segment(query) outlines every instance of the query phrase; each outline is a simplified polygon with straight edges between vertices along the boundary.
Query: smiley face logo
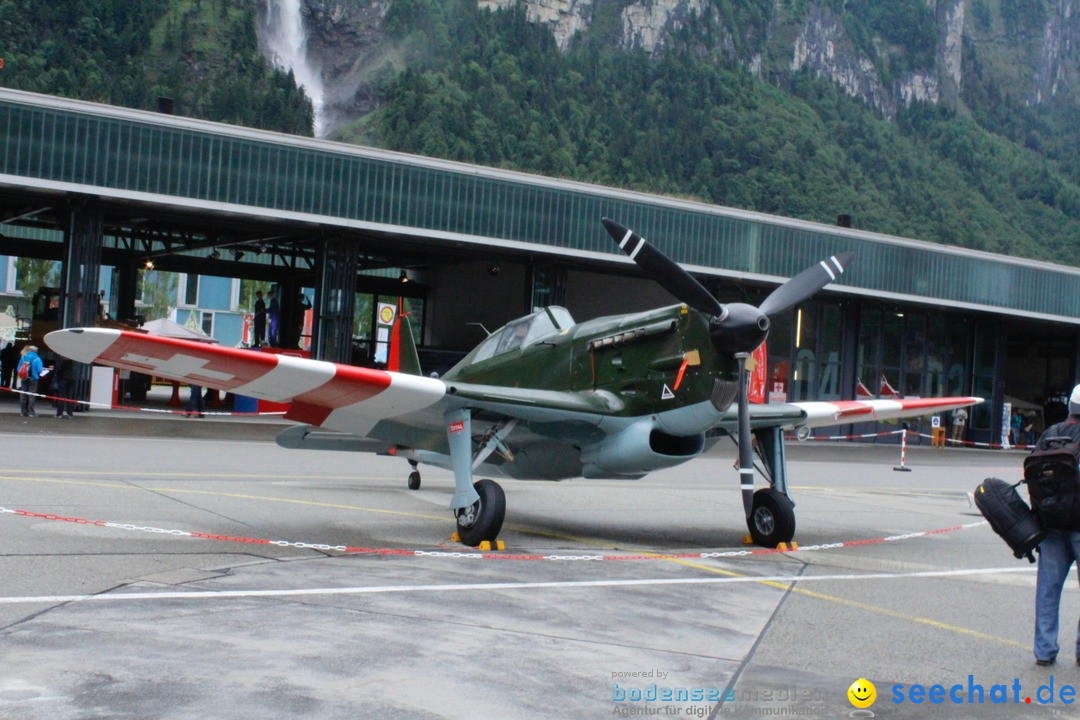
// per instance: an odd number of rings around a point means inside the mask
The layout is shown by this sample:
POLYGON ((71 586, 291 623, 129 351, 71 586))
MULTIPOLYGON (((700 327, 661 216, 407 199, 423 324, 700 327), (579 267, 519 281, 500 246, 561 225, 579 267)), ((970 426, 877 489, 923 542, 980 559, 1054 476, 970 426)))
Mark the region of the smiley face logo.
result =
POLYGON ((876 688, 872 683, 864 678, 860 678, 851 685, 848 690, 848 697, 853 706, 857 708, 868 708, 876 701, 876 688))

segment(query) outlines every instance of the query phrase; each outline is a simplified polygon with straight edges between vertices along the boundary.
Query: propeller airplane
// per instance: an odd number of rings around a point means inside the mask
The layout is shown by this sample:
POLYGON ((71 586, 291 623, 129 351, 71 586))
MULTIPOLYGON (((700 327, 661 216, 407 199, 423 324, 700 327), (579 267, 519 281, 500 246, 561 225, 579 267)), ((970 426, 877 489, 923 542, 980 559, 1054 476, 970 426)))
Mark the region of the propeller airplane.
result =
POLYGON ((420 487, 420 463, 450 469, 455 482, 450 508, 456 516, 458 540, 470 547, 497 540, 507 505, 502 487, 491 479, 474 480, 475 473, 527 480, 563 480, 577 477, 632 479, 695 459, 725 435, 737 439, 739 480, 746 521, 753 541, 769 548, 792 539, 795 532, 794 506, 788 491, 784 433, 794 431, 802 437, 814 427, 925 415, 981 403, 980 397, 955 397, 749 404, 747 359, 767 338, 772 318, 804 302, 845 271, 852 253, 825 259, 780 285, 758 307, 743 303, 721 304, 685 270, 628 228, 604 218, 606 231, 646 274, 682 302, 669 307, 575 323, 567 309, 547 306, 492 333, 441 378, 422 376, 407 317, 398 317, 387 371, 101 328, 64 329, 47 334, 46 341, 55 352, 79 361, 129 370, 289 405, 285 418, 299 423, 280 432, 276 441, 283 447, 373 452, 401 457, 410 462, 409 488, 420 487), (755 490, 755 453, 767 486, 755 490))

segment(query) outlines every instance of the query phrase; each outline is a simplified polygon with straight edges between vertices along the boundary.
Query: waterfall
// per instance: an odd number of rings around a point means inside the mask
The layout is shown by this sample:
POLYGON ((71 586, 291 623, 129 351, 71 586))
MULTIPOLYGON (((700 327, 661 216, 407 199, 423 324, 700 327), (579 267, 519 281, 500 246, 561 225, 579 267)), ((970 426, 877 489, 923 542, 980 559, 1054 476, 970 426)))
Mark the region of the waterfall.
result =
POLYGON ((314 135, 322 138, 325 128, 324 106, 325 92, 320 70, 307 56, 307 38, 301 14, 301 0, 268 0, 266 26, 266 42, 271 52, 274 64, 284 70, 291 70, 298 86, 302 87, 312 102, 314 114, 314 135))

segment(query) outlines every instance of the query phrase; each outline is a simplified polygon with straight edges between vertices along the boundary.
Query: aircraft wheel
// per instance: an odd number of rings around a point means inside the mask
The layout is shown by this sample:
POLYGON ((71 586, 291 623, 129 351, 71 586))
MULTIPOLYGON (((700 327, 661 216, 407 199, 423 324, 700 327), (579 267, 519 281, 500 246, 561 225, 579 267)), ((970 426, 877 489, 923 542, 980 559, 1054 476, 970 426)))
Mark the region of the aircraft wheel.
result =
POLYGON ((793 502, 783 494, 772 488, 765 488, 754 493, 751 515, 747 520, 749 531, 755 544, 774 549, 780 543, 790 542, 794 535, 796 526, 793 502))
POLYGON ((414 470, 415 471, 411 472, 408 478, 408 488, 411 490, 416 490, 420 488, 421 484, 421 477, 419 472, 414 470))
POLYGON ((475 547, 485 540, 494 541, 501 529, 505 513, 505 496, 501 486, 491 480, 483 479, 473 485, 481 499, 469 507, 456 510, 457 522, 457 531, 461 542, 468 546, 475 547))

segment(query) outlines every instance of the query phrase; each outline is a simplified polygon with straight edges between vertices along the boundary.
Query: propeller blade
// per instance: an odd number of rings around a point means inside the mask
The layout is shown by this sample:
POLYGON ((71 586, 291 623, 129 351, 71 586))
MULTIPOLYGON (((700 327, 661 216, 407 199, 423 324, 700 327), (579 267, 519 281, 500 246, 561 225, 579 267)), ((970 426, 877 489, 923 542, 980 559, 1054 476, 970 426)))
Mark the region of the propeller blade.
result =
POLYGON ((721 315, 724 307, 694 278, 676 263, 661 252, 655 249, 642 238, 631 230, 607 218, 603 218, 602 221, 608 233, 634 262, 645 271, 647 275, 675 297, 695 309, 713 316, 721 315))
POLYGON ((753 506, 754 484, 754 474, 752 440, 749 415, 748 384, 748 375, 745 364, 747 358, 741 353, 737 357, 739 364, 738 421, 738 453, 740 482, 742 498, 746 517, 750 518, 753 506))
POLYGON ((803 271, 783 284, 771 293, 759 307, 760 311, 770 317, 789 309, 805 301, 839 276, 848 267, 854 256, 853 251, 837 256, 833 256, 803 271))

